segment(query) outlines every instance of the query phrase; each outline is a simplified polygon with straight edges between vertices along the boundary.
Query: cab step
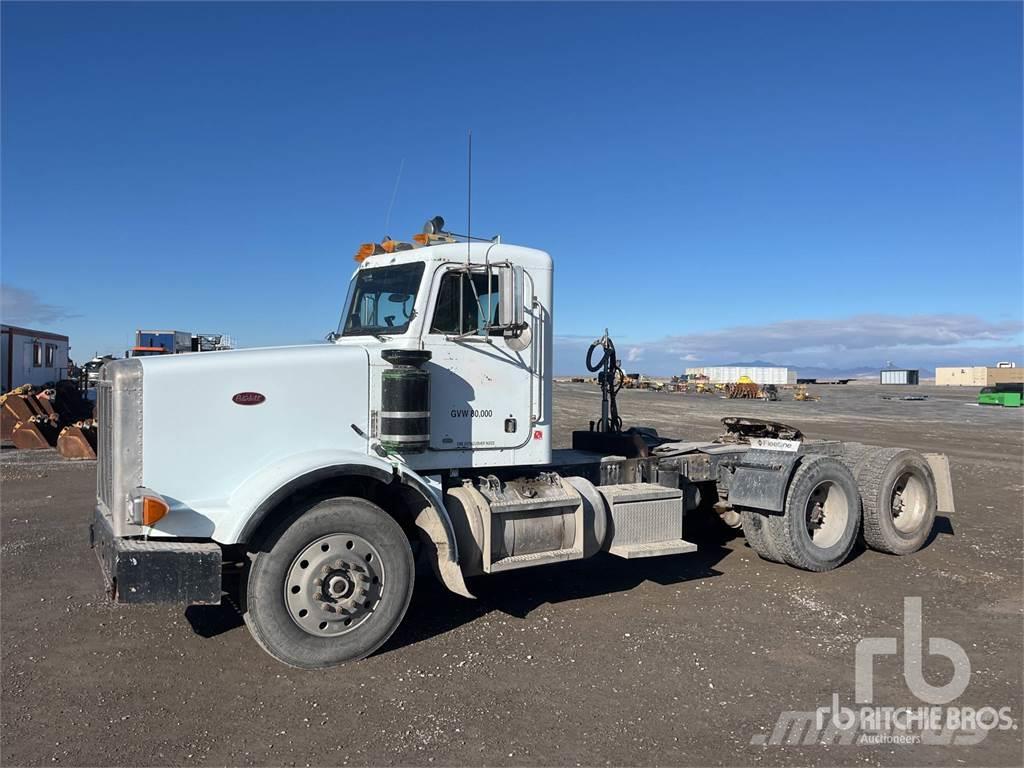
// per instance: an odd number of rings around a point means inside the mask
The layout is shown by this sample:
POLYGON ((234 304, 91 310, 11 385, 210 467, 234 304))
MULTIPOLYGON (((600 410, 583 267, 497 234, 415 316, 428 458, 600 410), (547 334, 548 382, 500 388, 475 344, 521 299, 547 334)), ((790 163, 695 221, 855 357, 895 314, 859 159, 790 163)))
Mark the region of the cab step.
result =
POLYGON ((489 572, 493 573, 520 568, 572 560, 581 558, 581 550, 574 547, 564 549, 512 556, 499 559, 491 562, 489 572))
POLYGON ((688 553, 696 551, 698 546, 690 541, 680 540, 647 543, 612 545, 609 550, 610 554, 626 559, 631 559, 688 553))

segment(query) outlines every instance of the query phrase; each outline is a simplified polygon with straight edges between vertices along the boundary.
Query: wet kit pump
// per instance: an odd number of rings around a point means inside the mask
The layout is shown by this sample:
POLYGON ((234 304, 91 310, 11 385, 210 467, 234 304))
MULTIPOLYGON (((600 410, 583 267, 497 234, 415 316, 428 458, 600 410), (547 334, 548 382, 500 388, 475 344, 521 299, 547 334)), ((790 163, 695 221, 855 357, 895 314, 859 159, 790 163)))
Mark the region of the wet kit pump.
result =
POLYGON ((598 380, 602 393, 602 406, 601 417, 595 428, 594 422, 590 423, 591 431, 621 433, 622 421, 618 414, 616 397, 624 382, 624 375, 618 361, 614 344, 606 329, 603 336, 591 343, 587 353, 586 364, 589 371, 598 373, 598 380), (604 353, 597 363, 593 363, 593 354, 599 346, 604 353))

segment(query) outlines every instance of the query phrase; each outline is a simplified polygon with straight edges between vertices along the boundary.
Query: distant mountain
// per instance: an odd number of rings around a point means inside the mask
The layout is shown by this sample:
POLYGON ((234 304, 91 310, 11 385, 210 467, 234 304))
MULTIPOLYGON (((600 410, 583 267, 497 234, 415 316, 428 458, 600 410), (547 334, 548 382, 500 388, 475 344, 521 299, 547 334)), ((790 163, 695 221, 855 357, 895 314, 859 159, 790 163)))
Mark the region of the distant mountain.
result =
MULTIPOLYGON (((757 360, 749 362, 736 362, 717 364, 726 367, 794 367, 792 366, 786 366, 771 362, 757 360)), ((711 367, 713 366, 707 365, 701 367, 711 367)))
POLYGON ((795 367, 800 378, 836 379, 857 378, 877 378, 879 373, 879 368, 867 367, 835 368, 827 367, 804 366, 802 367, 795 367))

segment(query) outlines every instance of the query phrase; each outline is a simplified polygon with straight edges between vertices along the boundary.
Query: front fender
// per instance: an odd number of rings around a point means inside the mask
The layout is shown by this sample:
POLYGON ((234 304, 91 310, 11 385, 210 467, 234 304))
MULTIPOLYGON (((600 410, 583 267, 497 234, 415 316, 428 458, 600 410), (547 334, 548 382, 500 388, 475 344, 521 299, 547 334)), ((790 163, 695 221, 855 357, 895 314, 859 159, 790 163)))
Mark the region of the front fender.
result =
POLYGON ((367 476, 384 483, 392 482, 396 473, 392 464, 379 458, 344 450, 319 450, 294 455, 259 468, 232 492, 228 500, 228 507, 234 511, 234 526, 221 534, 225 543, 245 543, 266 516, 281 500, 296 490, 328 478, 348 475, 367 476))
POLYGON ((246 543, 267 515, 284 499, 295 491, 332 477, 349 476, 366 476, 383 483, 401 482, 419 492, 428 506, 427 518, 434 518, 435 527, 447 541, 447 559, 457 563, 458 554, 453 525, 436 489, 420 476, 404 465, 397 465, 378 457, 341 450, 337 451, 314 451, 295 455, 259 469, 234 490, 228 500, 228 507, 234 511, 233 525, 221 534, 222 543, 246 543))

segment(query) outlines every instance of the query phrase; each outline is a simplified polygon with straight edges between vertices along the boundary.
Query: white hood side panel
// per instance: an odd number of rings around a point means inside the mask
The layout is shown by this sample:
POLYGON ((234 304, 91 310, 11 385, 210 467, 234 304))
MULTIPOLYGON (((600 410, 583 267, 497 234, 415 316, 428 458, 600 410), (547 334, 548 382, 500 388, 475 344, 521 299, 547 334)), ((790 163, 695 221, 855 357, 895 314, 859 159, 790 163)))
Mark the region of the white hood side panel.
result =
POLYGON ((169 514, 149 531, 154 535, 214 537, 235 525, 226 502, 234 490, 254 474, 292 456, 313 451, 349 451, 366 457, 367 442, 352 429, 352 423, 369 434, 368 353, 360 347, 325 345, 199 353, 143 359, 143 485, 164 496, 172 505, 169 514), (258 393, 266 399, 258 405, 239 405, 232 398, 238 393, 258 393))

